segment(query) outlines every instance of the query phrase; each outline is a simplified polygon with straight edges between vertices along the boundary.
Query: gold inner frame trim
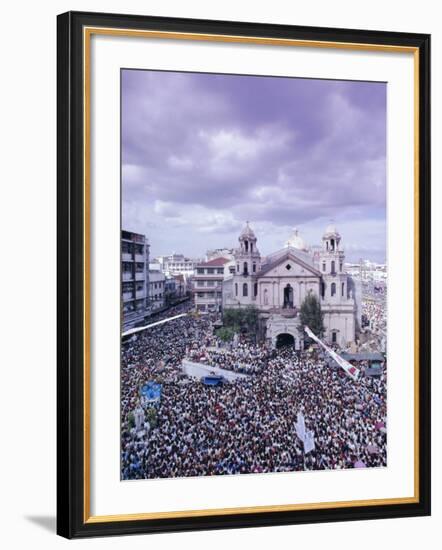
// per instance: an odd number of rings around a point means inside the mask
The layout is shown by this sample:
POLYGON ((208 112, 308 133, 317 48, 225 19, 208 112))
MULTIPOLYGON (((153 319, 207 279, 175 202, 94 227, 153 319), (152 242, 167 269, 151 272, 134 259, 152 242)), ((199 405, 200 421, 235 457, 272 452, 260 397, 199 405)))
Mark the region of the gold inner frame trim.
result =
POLYGON ((84 103, 84 204, 84 350, 84 400, 83 409, 84 431, 84 497, 83 501, 84 523, 95 523, 195 517, 272 512, 335 509, 359 506, 363 507, 399 504, 405 505, 419 502, 419 309, 419 51, 418 47, 356 43, 271 38, 267 37, 249 37, 230 35, 124 29, 118 29, 103 27, 83 27, 84 103), (396 53, 412 53, 414 65, 414 254, 414 427, 414 495, 410 497, 278 505, 224 508, 94 516, 90 512, 91 489, 90 478, 90 397, 90 268, 90 175, 91 159, 90 155, 91 53, 91 36, 98 35, 146 38, 241 43, 276 46, 341 49, 345 50, 396 53))

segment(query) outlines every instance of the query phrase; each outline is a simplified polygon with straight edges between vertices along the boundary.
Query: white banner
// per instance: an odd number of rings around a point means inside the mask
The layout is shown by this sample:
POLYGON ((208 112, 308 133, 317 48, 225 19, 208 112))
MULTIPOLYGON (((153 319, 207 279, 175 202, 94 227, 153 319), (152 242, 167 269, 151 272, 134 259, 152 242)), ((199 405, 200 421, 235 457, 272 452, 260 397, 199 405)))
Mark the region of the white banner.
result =
POLYGON ((308 430, 305 435, 304 442, 304 453, 306 454, 310 452, 315 449, 315 446, 314 433, 312 430, 308 430))
POLYGON ((304 417, 302 413, 298 413, 297 417, 296 430, 297 435, 304 443, 305 433, 305 421, 304 417))
POLYGON ((305 326, 304 329, 308 336, 324 348, 325 350, 336 362, 345 372, 347 375, 355 381, 357 380, 360 373, 359 369, 345 360, 325 344, 310 330, 308 326, 305 326))

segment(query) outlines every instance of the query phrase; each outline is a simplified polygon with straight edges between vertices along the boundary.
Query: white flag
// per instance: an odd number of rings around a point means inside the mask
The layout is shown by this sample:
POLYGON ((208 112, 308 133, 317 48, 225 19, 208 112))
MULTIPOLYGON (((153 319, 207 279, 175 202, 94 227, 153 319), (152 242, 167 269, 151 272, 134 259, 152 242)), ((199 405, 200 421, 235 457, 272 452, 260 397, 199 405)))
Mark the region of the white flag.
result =
POLYGON ((297 435, 304 443, 305 433, 305 421, 304 417, 302 413, 298 413, 297 417, 296 430, 297 435))
POLYGON ((349 377, 356 381, 360 373, 359 369, 345 360, 320 340, 311 330, 307 325, 304 328, 308 336, 322 346, 325 350, 335 361, 346 373, 349 377))
POLYGON ((305 435, 304 442, 304 453, 306 454, 310 452, 315 449, 315 446, 314 433, 312 430, 308 430, 305 435))

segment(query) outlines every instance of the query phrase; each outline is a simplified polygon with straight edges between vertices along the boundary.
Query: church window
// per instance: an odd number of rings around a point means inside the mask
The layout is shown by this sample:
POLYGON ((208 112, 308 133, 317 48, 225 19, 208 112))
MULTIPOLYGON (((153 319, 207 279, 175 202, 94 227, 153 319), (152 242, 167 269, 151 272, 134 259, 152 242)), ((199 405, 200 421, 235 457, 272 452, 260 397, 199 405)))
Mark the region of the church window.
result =
POLYGON ((335 268, 335 261, 332 261, 331 264, 331 274, 335 274, 336 273, 335 268))
POLYGON ((264 305, 268 305, 268 291, 266 288, 264 291, 264 305))
POLYGON ((240 270, 240 266, 241 265, 237 264, 237 271, 239 274, 240 270))
POLYGON ((341 296, 344 297, 345 287, 345 283, 342 283, 341 286, 341 296))
POLYGON ((326 270, 326 264, 327 263, 323 262, 322 267, 323 272, 327 271, 326 270))
POLYGON ((335 240, 333 239, 332 238, 330 242, 331 246, 331 250, 334 251, 335 249, 335 240))
POLYGON ((243 267, 243 274, 246 275, 248 274, 248 266, 247 262, 244 262, 243 267))
POLYGON ((253 265, 252 269, 255 274, 256 271, 256 265, 254 262, 253 265))
POLYGON ((250 243, 250 251, 253 252, 253 243, 250 243))
POLYGON ((337 333, 338 332, 334 331, 332 333, 332 343, 337 343, 337 333))
POLYGON ((343 268, 343 264, 344 263, 340 262, 339 267, 340 272, 342 272, 343 268))
POLYGON ((321 282, 321 297, 324 298, 325 294, 325 283, 323 282, 321 282))
POLYGON ((245 249, 246 252, 248 252, 248 241, 246 241, 248 240, 244 241, 245 249))
POLYGON ((246 297, 248 296, 248 287, 247 283, 244 283, 243 286, 243 296, 246 297))
POLYGON ((235 296, 238 296, 238 283, 235 283, 235 296))
POLYGON ((256 282, 254 285, 254 295, 256 298, 258 291, 258 285, 256 282))
POLYGON ((287 270, 290 270, 291 269, 291 265, 289 264, 287 264, 286 267, 287 270))
POLYGON ((336 294, 336 283, 332 283, 331 286, 331 296, 335 296, 336 294))

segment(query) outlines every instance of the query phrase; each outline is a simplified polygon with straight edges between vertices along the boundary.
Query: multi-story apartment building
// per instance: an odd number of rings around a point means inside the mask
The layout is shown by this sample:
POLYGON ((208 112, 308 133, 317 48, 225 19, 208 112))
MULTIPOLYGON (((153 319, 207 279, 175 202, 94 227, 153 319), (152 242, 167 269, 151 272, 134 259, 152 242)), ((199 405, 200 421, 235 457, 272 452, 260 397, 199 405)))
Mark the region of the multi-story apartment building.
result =
POLYGON ((176 275, 180 274, 186 277, 190 277, 194 274, 195 266, 202 260, 196 259, 191 259, 186 257, 182 254, 173 253, 173 254, 164 256, 160 256, 156 258, 156 262, 158 262, 161 266, 162 271, 167 275, 176 275))
POLYGON ((229 259, 222 257, 218 257, 209 261, 198 264, 195 268, 195 274, 193 278, 193 293, 195 308, 199 311, 207 312, 210 311, 219 311, 222 304, 222 284, 226 274, 225 265, 229 263, 229 259))
POLYGON ((154 264, 150 264, 149 273, 149 293, 150 311, 153 312, 164 307, 165 305, 165 287, 166 279, 165 275, 161 269, 160 264, 156 263, 154 264))
POLYGON ((122 264, 121 275, 122 310, 123 316, 123 329, 127 330, 143 320, 149 305, 149 245, 148 241, 144 235, 123 230, 121 233, 121 260, 122 264))

